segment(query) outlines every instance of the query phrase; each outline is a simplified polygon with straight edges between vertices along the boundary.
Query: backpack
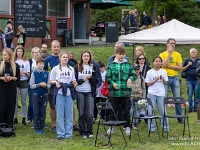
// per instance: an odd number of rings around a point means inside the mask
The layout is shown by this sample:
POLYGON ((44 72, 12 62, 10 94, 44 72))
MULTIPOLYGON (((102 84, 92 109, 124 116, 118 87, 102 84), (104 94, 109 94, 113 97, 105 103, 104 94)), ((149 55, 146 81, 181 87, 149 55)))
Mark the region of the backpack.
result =
POLYGON ((198 61, 196 68, 196 75, 199 79, 200 77, 200 61, 198 61))

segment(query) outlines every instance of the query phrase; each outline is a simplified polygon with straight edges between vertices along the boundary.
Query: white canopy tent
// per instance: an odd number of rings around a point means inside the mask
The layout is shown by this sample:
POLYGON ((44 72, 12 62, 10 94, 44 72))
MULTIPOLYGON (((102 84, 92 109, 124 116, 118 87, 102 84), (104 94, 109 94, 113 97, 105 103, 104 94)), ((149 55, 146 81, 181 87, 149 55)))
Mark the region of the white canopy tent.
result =
POLYGON ((141 31, 136 32, 131 34, 125 35, 123 35, 119 37, 119 41, 127 43, 157 43, 166 44, 167 39, 172 38, 173 38, 176 40, 176 44, 200 44, 200 29, 193 27, 176 20, 177 19, 173 19, 173 20, 159 26, 148 29, 141 31))

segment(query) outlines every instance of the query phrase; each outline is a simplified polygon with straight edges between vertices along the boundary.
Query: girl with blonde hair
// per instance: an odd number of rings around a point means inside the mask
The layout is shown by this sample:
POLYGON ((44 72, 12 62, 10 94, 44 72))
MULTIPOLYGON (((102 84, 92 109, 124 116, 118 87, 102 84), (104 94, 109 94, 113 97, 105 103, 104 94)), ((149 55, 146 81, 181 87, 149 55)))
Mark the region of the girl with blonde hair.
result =
POLYGON ((18 45, 22 45, 24 48, 25 44, 26 36, 26 32, 22 25, 19 25, 18 28, 17 33, 18 41, 18 45))
POLYGON ((18 114, 18 93, 20 92, 21 101, 22 105, 22 125, 26 125, 26 123, 27 109, 26 99, 28 90, 28 86, 27 81, 30 76, 30 65, 28 61, 26 60, 26 56, 25 51, 22 45, 18 45, 15 49, 14 54, 14 61, 19 65, 20 71, 20 81, 18 81, 16 82, 17 90, 16 105, 14 119, 14 124, 18 124, 18 118, 17 120, 18 114))
MULTIPOLYGON (((9 48, 4 48, 2 53, 3 55, 3 60, 1 61, 0 68, 0 109, 0 124, 5 123, 10 126, 13 126, 13 120, 16 102, 16 88, 15 81, 18 81, 20 78, 20 73, 18 65, 14 62, 13 58, 13 54, 11 49, 9 48)), ((1 125, 2 128, 5 126, 1 125)))

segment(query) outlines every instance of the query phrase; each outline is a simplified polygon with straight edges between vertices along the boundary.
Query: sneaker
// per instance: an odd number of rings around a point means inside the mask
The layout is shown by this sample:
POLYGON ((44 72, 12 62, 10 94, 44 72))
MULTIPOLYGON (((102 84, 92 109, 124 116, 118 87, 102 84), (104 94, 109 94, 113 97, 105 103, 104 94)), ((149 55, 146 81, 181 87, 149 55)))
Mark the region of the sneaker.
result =
POLYGON ((16 118, 14 118, 13 124, 18 124, 18 119, 16 118))
POLYGON ((42 135, 46 135, 45 131, 44 130, 40 130, 40 131, 42 135))
POLYGON ((133 124, 133 129, 137 130, 137 125, 135 124, 133 124))
POLYGON ((197 120, 197 124, 200 124, 200 120, 197 120))
POLYGON ((84 139, 86 139, 88 137, 85 135, 80 136, 84 139))
POLYGON ((30 124, 33 122, 31 120, 27 120, 27 123, 30 124))
POLYGON ((33 126, 30 128, 34 129, 36 127, 33 126))
POLYGON ((45 123, 44 129, 45 128, 49 128, 45 123))
POLYGON ((35 131, 36 134, 39 134, 40 132, 39 128, 38 130, 37 128, 35 131))
POLYGON ((130 135, 130 127, 126 127, 125 131, 126 135, 130 135))
POLYGON ((58 140, 63 140, 65 138, 61 137, 58 137, 58 140))
POLYGON ((188 110, 188 113, 191 113, 192 111, 193 110, 188 110))
POLYGON ((53 133, 56 133, 56 127, 54 125, 51 129, 52 134, 53 133))
POLYGON ((197 112, 197 110, 193 110, 193 112, 197 112))
POLYGON ((108 130, 107 131, 108 136, 109 135, 114 133, 114 127, 112 127, 112 131, 110 126, 108 130))
POLYGON ((93 136, 91 133, 88 137, 88 138, 92 138, 93 136))
POLYGON ((22 125, 25 126, 26 124, 25 118, 22 118, 22 125))

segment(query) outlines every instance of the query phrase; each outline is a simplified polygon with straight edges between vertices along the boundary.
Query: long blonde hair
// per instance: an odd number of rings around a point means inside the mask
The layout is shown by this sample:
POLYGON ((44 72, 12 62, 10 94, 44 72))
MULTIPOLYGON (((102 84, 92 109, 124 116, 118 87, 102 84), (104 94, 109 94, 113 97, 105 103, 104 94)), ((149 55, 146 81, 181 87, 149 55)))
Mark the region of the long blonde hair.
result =
MULTIPOLYGON (((4 48, 2 52, 6 52, 10 57, 10 60, 9 61, 11 65, 11 68, 13 72, 13 76, 16 76, 16 65, 14 61, 12 50, 13 49, 8 48, 4 48)), ((0 73, 2 76, 5 66, 5 62, 6 61, 2 60, 0 66, 0 73)))
POLYGON ((15 49, 13 56, 14 57, 14 61, 18 60, 17 59, 17 51, 18 49, 22 49, 23 50, 22 59, 24 61, 26 61, 26 56, 24 48, 22 45, 18 45, 15 49))
POLYGON ((23 32, 25 31, 22 25, 19 25, 18 28, 18 33, 23 32))

